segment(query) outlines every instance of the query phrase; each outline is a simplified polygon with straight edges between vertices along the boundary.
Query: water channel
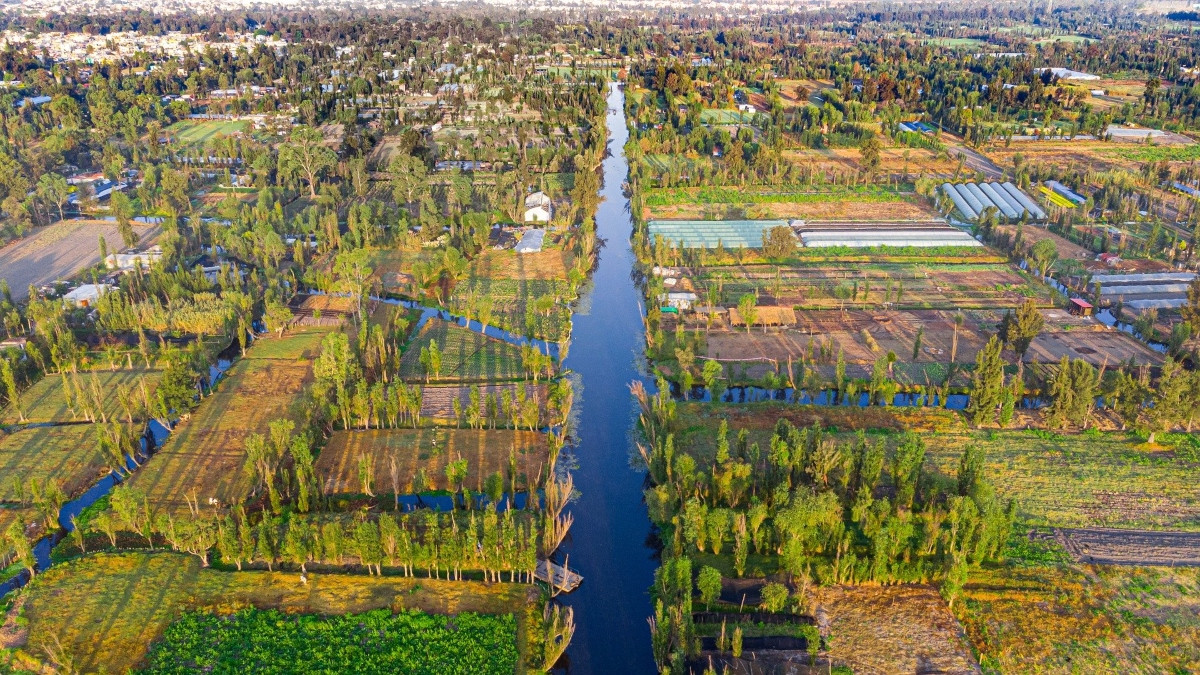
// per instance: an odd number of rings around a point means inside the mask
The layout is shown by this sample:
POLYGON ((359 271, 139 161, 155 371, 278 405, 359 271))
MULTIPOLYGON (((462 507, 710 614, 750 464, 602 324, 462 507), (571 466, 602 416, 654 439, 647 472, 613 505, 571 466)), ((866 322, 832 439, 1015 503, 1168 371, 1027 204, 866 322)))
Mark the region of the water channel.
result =
POLYGON ((623 149, 628 137, 622 89, 613 83, 608 96, 609 154, 603 162, 603 200, 596 216, 597 234, 603 242, 591 285, 585 291, 573 320, 573 338, 563 366, 576 374, 574 480, 579 497, 569 508, 575 519, 569 539, 559 554, 586 579, 581 587, 562 600, 574 609, 577 631, 567 653, 566 670, 573 675, 588 673, 654 673, 647 620, 652 613, 648 592, 657 563, 657 548, 650 543, 651 529, 642 500, 644 472, 631 464, 637 410, 628 385, 638 379, 653 387, 645 367, 641 295, 633 279, 635 257, 631 249, 632 222, 623 186, 629 172, 623 149))

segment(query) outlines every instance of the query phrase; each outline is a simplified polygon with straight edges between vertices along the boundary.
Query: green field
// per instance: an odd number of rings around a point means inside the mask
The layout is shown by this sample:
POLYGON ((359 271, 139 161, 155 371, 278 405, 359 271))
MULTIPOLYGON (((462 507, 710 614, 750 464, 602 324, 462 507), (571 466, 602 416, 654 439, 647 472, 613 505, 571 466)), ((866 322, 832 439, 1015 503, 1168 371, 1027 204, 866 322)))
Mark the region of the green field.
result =
POLYGON ((292 615, 273 610, 244 609, 229 616, 190 611, 167 627, 161 642, 155 644, 148 656, 149 666, 141 672, 164 675, 203 672, 398 672, 433 675, 438 674, 513 673, 520 657, 516 645, 516 621, 512 615, 492 616, 462 613, 454 617, 428 615, 419 611, 394 613, 386 608, 366 613, 336 616, 292 615))
POLYGON ((244 133, 248 123, 241 121, 205 120, 182 120, 173 124, 163 131, 164 135, 179 145, 188 147, 197 146, 202 146, 210 140, 230 135, 234 133, 244 133))
POLYGON ((427 379, 432 382, 476 382, 519 379, 524 377, 525 371, 522 362, 521 348, 498 339, 488 337, 446 321, 430 319, 415 338, 406 348, 400 364, 400 375, 404 380, 423 381, 427 379), (428 373, 420 361, 421 351, 435 341, 442 356, 441 369, 436 373, 428 373))
POLYGON ((702 162, 708 163, 708 159, 700 160, 692 159, 681 155, 661 154, 648 154, 643 157, 643 163, 652 171, 658 173, 669 173, 674 170, 683 172, 693 170, 702 162))
POLYGON ((57 481, 65 495, 74 496, 83 492, 109 470, 105 458, 95 441, 95 425, 81 424, 50 427, 37 427, 20 430, 10 434, 0 433, 0 501, 8 505, 18 504, 29 499, 29 485, 34 482, 41 489, 51 480, 57 481))
MULTIPOLYGON (((119 387, 132 392, 133 398, 140 406, 143 398, 141 384, 145 383, 146 393, 152 403, 161 372, 136 368, 132 370, 97 370, 72 374, 48 374, 21 394, 20 401, 25 423, 62 423, 83 421, 82 407, 78 405, 74 411, 68 406, 64 386, 70 386, 75 391, 83 390, 87 396, 99 392, 104 413, 111 417, 123 414, 116 393, 119 387)), ((17 424, 21 418, 11 405, 0 411, 0 424, 17 424)))
MULTIPOLYGON (((28 636, 23 645, 13 650, 16 665, 38 673, 51 652, 59 657, 58 672, 122 672, 143 665, 149 645, 162 639, 169 626, 189 611, 229 614, 249 608, 326 616, 363 613, 375 610, 418 610, 431 614, 456 615, 465 612, 516 616, 516 648, 520 650, 528 585, 311 573, 307 584, 301 584, 295 573, 257 571, 235 572, 203 567, 197 557, 173 553, 94 554, 60 564, 40 574, 22 593, 28 636), (69 659, 71 668, 62 667, 62 659, 69 659)), ((512 625, 498 619, 504 630, 476 635, 490 640, 513 639, 512 625)), ((489 642, 489 650, 510 659, 512 646, 489 642)), ((288 620, 271 630, 287 629, 288 620)), ((324 672, 353 672, 336 668, 324 672)))
POLYGON ((863 202, 894 202, 911 196, 883 186, 827 187, 817 190, 805 185, 787 186, 741 187, 657 188, 645 190, 645 205, 650 207, 683 204, 810 203, 838 202, 848 200, 863 202))

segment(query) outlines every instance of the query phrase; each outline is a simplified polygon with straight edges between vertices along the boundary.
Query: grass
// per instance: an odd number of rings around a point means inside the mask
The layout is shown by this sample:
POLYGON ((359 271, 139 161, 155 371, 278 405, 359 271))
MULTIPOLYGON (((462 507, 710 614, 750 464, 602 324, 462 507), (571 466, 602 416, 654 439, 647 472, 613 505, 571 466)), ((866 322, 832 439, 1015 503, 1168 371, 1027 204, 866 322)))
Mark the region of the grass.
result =
POLYGON ((927 462, 945 475, 953 475, 965 446, 972 443, 986 451, 985 472, 1003 499, 1016 499, 1019 517, 1031 525, 1070 527, 1095 526, 1200 531, 1200 496, 1194 486, 1198 465, 1167 450, 1147 449, 1135 439, 1122 433, 1056 435, 1019 431, 981 432, 960 428, 940 433, 928 441, 927 462))
MULTIPOLYGON (((162 372, 136 368, 131 370, 123 369, 114 371, 105 369, 64 376, 73 382, 71 386, 87 390, 96 389, 104 393, 103 410, 110 417, 121 415, 121 411, 115 391, 122 386, 135 392, 135 400, 141 401, 142 395, 140 386, 143 381, 146 387, 146 394, 152 399, 162 372)), ((21 394, 20 401, 25 423, 61 423, 81 421, 82 417, 71 409, 67 402, 63 375, 52 374, 44 377, 21 394)), ((11 405, 0 412, 0 424, 17 424, 21 419, 11 405)))
POLYGON ((316 474, 323 493, 327 495, 363 493, 358 470, 360 457, 371 457, 375 479, 373 492, 390 495, 393 491, 390 474, 391 457, 396 457, 400 495, 412 494, 414 477, 423 470, 426 479, 425 490, 458 490, 458 485, 449 484, 445 471, 448 464, 461 459, 467 460, 468 472, 462 485, 476 492, 483 491, 485 478, 497 472, 504 477, 505 492, 509 491, 510 481, 515 482, 518 490, 527 489, 540 483, 548 463, 548 449, 545 435, 537 432, 504 430, 440 429, 425 428, 335 432, 317 460, 316 474))
POLYGON ((1141 144, 1134 147, 1113 148, 1104 150, 1105 154, 1128 161, 1145 162, 1171 161, 1176 162, 1189 162, 1200 160, 1200 144, 1174 145, 1168 145, 1157 146, 1141 144))
POLYGON ((179 144, 186 147, 204 146, 209 140, 245 131, 246 123, 241 121, 205 120, 180 120, 164 130, 164 135, 169 138, 173 138, 179 144))
POLYGON ((110 470, 95 440, 94 425, 67 425, 54 427, 37 427, 20 430, 11 434, 0 434, 0 502, 10 505, 19 504, 28 499, 29 485, 34 482, 41 489, 52 480, 57 481, 65 494, 71 497, 80 494, 110 470))
POLYGON ((972 571, 955 611, 977 653, 985 673, 1061 673, 1196 672, 1200 664, 1200 568, 1178 569, 1134 567, 1086 567, 1068 564, 1064 553, 1052 542, 1031 553, 1019 536, 1009 546, 1007 563, 972 571))
POLYGON ((426 369, 420 362, 421 351, 435 341, 442 356, 441 368, 437 373, 429 375, 429 382, 476 382, 519 379, 525 375, 520 348, 502 340, 488 337, 444 320, 430 319, 417 336, 406 348, 400 364, 400 375, 403 379, 423 382, 426 378, 426 369))
POLYGON ((848 199, 873 202, 892 202, 907 196, 892 188, 872 185, 854 186, 823 186, 818 189, 805 185, 784 186, 737 187, 665 188, 656 188, 645 190, 645 205, 652 207, 691 203, 712 204, 747 203, 795 203, 834 202, 848 199))
POLYGON ((1200 531, 1200 497, 1195 488, 1196 462, 1168 449, 1148 449, 1132 436, 1119 432, 1063 435, 1020 430, 998 431, 969 429, 960 414, 938 409, 835 408, 768 403, 747 404, 682 404, 677 418, 689 423, 676 433, 676 447, 694 455, 700 465, 708 465, 715 453, 715 432, 722 418, 728 420, 731 444, 742 427, 748 429, 748 443, 758 443, 765 456, 776 420, 785 416, 798 426, 818 421, 824 428, 837 428, 846 439, 853 429, 868 429, 873 440, 889 441, 900 429, 911 428, 924 435, 926 443, 926 472, 933 472, 938 480, 951 481, 966 445, 978 446, 985 451, 984 475, 993 483, 1000 499, 1015 499, 1019 518, 1031 526, 1068 527, 1112 527, 1200 531))
POLYGON ((54 567, 39 575, 22 594, 29 637, 15 652, 17 663, 30 667, 56 653, 59 661, 69 660, 71 667, 57 670, 123 672, 143 664, 148 646, 163 637, 168 626, 189 610, 226 614, 252 607, 294 613, 332 615, 361 613, 380 609, 413 610, 450 616, 462 612, 516 615, 518 648, 522 648, 523 616, 529 586, 514 584, 492 584, 313 573, 305 586, 294 573, 232 572, 203 568, 197 557, 162 552, 89 555, 54 567))
POLYGON ((130 484, 147 495, 152 508, 181 513, 188 512, 187 498, 194 495, 203 505, 214 498, 222 507, 240 503, 250 495, 252 484, 242 469, 246 438, 253 433, 267 434, 270 422, 283 418, 300 421, 308 414, 303 405, 304 392, 311 379, 311 359, 317 352, 321 340, 327 331, 311 330, 287 335, 282 338, 263 337, 228 371, 215 392, 206 397, 188 419, 179 424, 163 447, 131 479, 130 484))

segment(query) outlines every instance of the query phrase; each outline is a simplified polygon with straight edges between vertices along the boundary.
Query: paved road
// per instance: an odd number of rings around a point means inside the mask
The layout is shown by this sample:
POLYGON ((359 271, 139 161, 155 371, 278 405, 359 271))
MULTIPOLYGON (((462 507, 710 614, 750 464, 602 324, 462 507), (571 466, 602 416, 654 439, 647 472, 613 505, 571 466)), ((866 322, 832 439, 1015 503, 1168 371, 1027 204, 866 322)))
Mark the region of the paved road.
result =
POLYGON ((989 181, 1000 181, 1005 173, 1000 167, 982 154, 960 143, 951 143, 949 153, 953 157, 961 156, 965 158, 964 166, 974 172, 982 172, 989 181))

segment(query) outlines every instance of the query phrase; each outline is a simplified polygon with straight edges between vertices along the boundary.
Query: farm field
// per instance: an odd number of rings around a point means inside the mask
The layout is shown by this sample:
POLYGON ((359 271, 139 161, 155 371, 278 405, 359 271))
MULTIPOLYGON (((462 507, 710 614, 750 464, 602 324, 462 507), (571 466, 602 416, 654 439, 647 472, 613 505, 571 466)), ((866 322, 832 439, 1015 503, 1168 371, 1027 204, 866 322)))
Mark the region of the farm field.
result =
POLYGON ((480 382, 492 380, 518 379, 524 377, 525 371, 522 362, 521 348, 498 339, 489 337, 452 323, 438 319, 430 319, 415 338, 406 348, 400 362, 400 377, 412 381, 455 382, 480 382), (441 369, 436 373, 426 373, 426 368, 420 362, 421 351, 429 346, 434 341, 442 355, 441 369))
POLYGON ((318 458, 315 469, 322 492, 327 495, 363 494, 359 471, 360 458, 368 458, 373 466, 375 493, 390 494, 394 492, 390 469, 393 458, 397 467, 397 482, 402 496, 414 492, 414 478, 423 471, 426 491, 457 491, 458 486, 450 484, 446 475, 447 464, 461 459, 467 461, 467 474, 462 486, 476 492, 482 491, 486 477, 496 473, 504 477, 505 491, 514 483, 519 491, 540 484, 548 465, 548 449, 545 434, 527 431, 454 429, 387 429, 389 430, 336 431, 318 458))
POLYGON ((939 215, 928 204, 911 193, 897 192, 882 188, 868 188, 823 190, 804 186, 741 188, 737 187, 663 188, 645 190, 646 195, 643 215, 644 219, 780 219, 877 221, 896 220, 925 220, 939 215))
POLYGON ((243 121, 215 120, 181 120, 163 130, 164 136, 185 147, 203 147, 209 140, 223 137, 238 133, 244 133, 247 127, 247 123, 243 121))
MULTIPOLYGON (((74 388, 82 387, 86 391, 98 391, 103 393, 103 412, 110 417, 116 417, 122 413, 116 395, 117 389, 121 387, 130 390, 136 401, 142 402, 141 383, 145 384, 145 394, 152 401, 162 371, 147 371, 141 368, 112 370, 106 369, 80 372, 77 376, 69 374, 48 374, 20 395, 21 409, 26 423, 62 423, 83 421, 83 417, 77 412, 73 412, 67 402, 64 379, 70 379, 74 388)), ((0 411, 0 424, 17 424, 21 418, 11 405, 0 411)))
POLYGON ((519 651, 529 587, 525 585, 315 573, 310 574, 308 585, 300 584, 295 573, 257 571, 229 572, 203 567, 196 556, 162 553, 93 554, 58 565, 37 576, 21 597, 28 630, 23 635, 8 631, 8 648, 15 648, 16 662, 30 665, 47 660, 51 651, 67 657, 79 672, 121 672, 144 665, 148 646, 162 638, 168 626, 188 611, 229 613, 248 608, 307 614, 331 615, 354 614, 377 610, 416 610, 446 616, 466 612, 515 616, 519 651))
POLYGON ((482 401, 489 395, 494 396, 497 401, 501 401, 506 391, 514 402, 520 388, 524 388, 526 398, 538 401, 543 412, 543 422, 546 403, 548 399, 548 388, 545 383, 517 382, 507 383, 486 383, 475 385, 430 385, 422 388, 421 409, 421 416, 436 422, 458 424, 453 407, 456 400, 464 410, 469 399, 472 386, 478 389, 482 401))
POLYGON ((1058 528, 1055 532, 1056 537, 1075 561, 1092 564, 1145 566, 1149 565, 1175 567, 1184 566, 1200 566, 1200 532, 1176 532, 1099 528, 1058 528))
POLYGON ((706 287, 716 285, 721 289, 724 301, 734 302, 745 293, 758 291, 761 305, 781 304, 803 309, 830 309, 879 308, 886 303, 896 309, 993 309, 1019 306, 1026 298, 1033 298, 1041 304, 1049 304, 1051 294, 1045 287, 1034 282, 1031 276, 999 263, 965 263, 943 262, 931 257, 928 262, 879 262, 862 264, 833 262, 801 263, 790 265, 733 265, 708 267, 694 279, 706 287))
POLYGON ((825 615, 829 637, 828 654, 834 662, 849 665, 855 673, 897 673, 906 672, 977 673, 977 664, 960 626, 934 587, 913 585, 881 586, 829 586, 815 589, 814 596, 815 613, 825 615))
POLYGON ((691 447, 701 464, 715 451, 714 433, 722 419, 727 419, 730 430, 747 428, 750 442, 767 448, 776 420, 784 416, 797 425, 809 425, 815 420, 848 434, 853 429, 876 430, 869 435, 879 441, 905 427, 926 435, 926 470, 934 473, 938 480, 952 480, 965 446, 974 444, 985 452, 984 473, 991 479, 1001 500, 1015 499, 1019 521, 1032 526, 1075 528, 1099 527, 1200 532, 1200 494, 1194 488, 1194 475, 1200 464, 1168 447, 1148 450, 1137 438, 1122 432, 1059 434, 1021 430, 970 430, 959 414, 940 409, 867 408, 863 409, 800 406, 778 403, 732 404, 689 403, 682 406, 678 418, 690 420, 690 425, 676 435, 676 447, 691 447))
MULTIPOLYGON (((824 345, 832 345, 832 354, 843 351, 849 377, 868 377, 873 363, 889 352, 896 353, 895 375, 901 384, 926 384, 926 375, 935 385, 944 379, 957 331, 956 364, 973 364, 976 355, 994 334, 1003 317, 1003 311, 975 309, 962 311, 964 322, 955 330, 953 310, 826 310, 798 312, 795 327, 745 330, 721 328, 705 335, 705 356, 727 362, 760 362, 746 365, 745 376, 754 379, 776 368, 771 362, 786 365, 790 357, 794 363, 824 345), (921 349, 914 360, 912 351, 921 330, 921 349)), ((1163 356, 1121 331, 1112 330, 1091 319, 1075 317, 1061 310, 1043 310, 1047 327, 1033 341, 1023 360, 1027 363, 1057 363, 1065 354, 1073 359, 1082 359, 1096 366, 1133 360, 1140 364, 1161 364, 1163 356)), ((1016 355, 1008 350, 1004 358, 1014 360, 1016 355)), ((965 371, 955 383, 965 384, 965 371)))
POLYGON ((316 354, 325 331, 313 330, 279 338, 263 337, 228 371, 215 392, 208 395, 190 417, 178 425, 162 448, 134 474, 129 484, 146 495, 152 509, 180 513, 188 513, 188 499, 193 497, 207 505, 212 499, 223 508, 240 503, 248 497, 252 486, 242 467, 245 450, 245 439, 252 433, 267 434, 269 422, 286 417, 298 421, 304 417, 303 394, 311 379, 311 360, 316 354))
POLYGON ((1018 536, 1010 543, 1006 564, 988 566, 971 572, 955 610, 986 672, 1018 673, 1023 672, 1067 673, 1196 672, 1200 664, 1200 568, 1133 567, 1072 564, 1057 545, 1038 538, 1030 540, 1018 536))
POLYGON ((414 611, 394 613, 388 609, 339 616, 291 615, 274 610, 244 609, 232 614, 188 612, 167 627, 162 641, 155 644, 148 655, 149 667, 141 672, 159 674, 229 669, 269 671, 459 673, 514 673, 519 657, 516 645, 516 622, 512 614, 498 617, 462 613, 454 617, 436 616, 414 611))
MULTIPOLYGON (((117 224, 103 221, 83 221, 71 220, 58 222, 36 230, 30 235, 0 249, 0 278, 7 281, 15 300, 21 301, 27 298, 30 285, 37 287, 58 280, 68 279, 80 271, 100 262, 99 237, 104 236, 111 250, 120 250, 122 240, 117 224)), ((140 245, 146 246, 153 242, 161 229, 157 226, 134 225, 134 232, 140 237, 140 245)))
MULTIPOLYGON (((894 175, 952 177, 958 167, 957 161, 948 154, 921 147, 907 147, 889 139, 882 138, 887 145, 881 150, 877 172, 894 175)), ((798 164, 829 173, 857 172, 862 170, 861 151, 856 148, 834 148, 806 149, 787 150, 783 155, 798 164)))
MULTIPOLYGON (((485 300, 491 303, 490 324, 517 334, 532 334, 536 337, 557 341, 566 336, 569 326, 569 301, 575 298, 569 295, 568 271, 573 263, 572 255, 560 249, 551 248, 537 253, 519 254, 511 250, 483 252, 472 260, 469 276, 454 287, 448 299, 448 307, 456 313, 477 318, 476 308, 479 302, 485 300), (547 296, 555 301, 548 311, 544 307, 528 314, 527 307, 547 296)), ((409 297, 419 297, 411 272, 415 263, 431 259, 433 254, 423 251, 382 250, 374 252, 372 260, 374 275, 383 291, 409 297)))
POLYGON ((88 424, 48 427, 33 427, 6 434, 0 431, 0 502, 11 506, 29 498, 30 485, 34 484, 41 490, 51 481, 57 481, 64 494, 70 497, 79 495, 110 470, 95 440, 95 426, 88 424))
POLYGON ((959 428, 938 433, 936 443, 930 443, 926 454, 929 465, 946 475, 954 475, 964 447, 970 443, 986 451, 985 472, 991 478, 1001 499, 1015 499, 1020 520, 1031 525, 1058 527, 1112 527, 1200 531, 1200 494, 1195 489, 1194 475, 1200 465, 1169 449, 1147 449, 1132 437, 1119 432, 1063 435, 1026 431, 979 432, 959 428))

